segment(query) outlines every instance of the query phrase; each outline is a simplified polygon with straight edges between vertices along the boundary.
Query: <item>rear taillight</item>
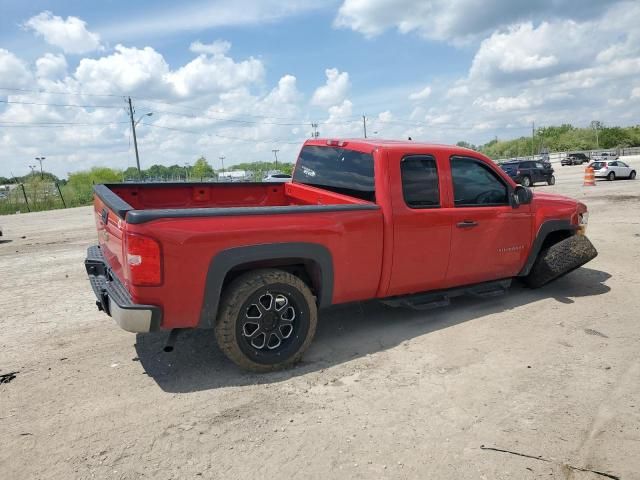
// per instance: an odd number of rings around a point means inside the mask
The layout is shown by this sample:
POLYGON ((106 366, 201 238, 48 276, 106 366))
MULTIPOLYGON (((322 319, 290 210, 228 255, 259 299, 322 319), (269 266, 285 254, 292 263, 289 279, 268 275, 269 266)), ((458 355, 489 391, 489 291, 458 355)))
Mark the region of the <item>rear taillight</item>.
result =
POLYGON ((126 239, 126 260, 129 271, 129 277, 131 284, 138 286, 156 286, 161 284, 162 280, 162 267, 160 247, 159 243, 153 239, 145 236, 128 233, 126 239))

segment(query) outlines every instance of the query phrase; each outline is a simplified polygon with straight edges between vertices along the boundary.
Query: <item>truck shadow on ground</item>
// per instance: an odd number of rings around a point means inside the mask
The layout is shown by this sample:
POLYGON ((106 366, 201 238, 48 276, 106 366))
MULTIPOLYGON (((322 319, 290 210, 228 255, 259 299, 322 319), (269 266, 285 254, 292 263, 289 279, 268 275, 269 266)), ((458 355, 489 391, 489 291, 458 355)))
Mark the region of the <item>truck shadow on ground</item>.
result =
POLYGON ((321 312, 316 337, 302 363, 288 370, 266 374, 255 374, 243 371, 230 362, 218 348, 213 331, 206 330, 182 332, 177 341, 172 353, 162 352, 168 333, 137 335, 135 347, 138 357, 146 373, 154 379, 163 391, 175 393, 186 393, 232 386, 276 383, 394 347, 409 339, 492 314, 506 311, 547 298, 553 298, 564 304, 574 303, 574 298, 606 294, 611 289, 603 283, 612 276, 607 273, 587 268, 582 268, 538 290, 531 290, 516 281, 505 296, 486 299, 467 297, 454 298, 448 307, 424 311, 388 307, 377 301, 364 302, 332 307, 321 312))

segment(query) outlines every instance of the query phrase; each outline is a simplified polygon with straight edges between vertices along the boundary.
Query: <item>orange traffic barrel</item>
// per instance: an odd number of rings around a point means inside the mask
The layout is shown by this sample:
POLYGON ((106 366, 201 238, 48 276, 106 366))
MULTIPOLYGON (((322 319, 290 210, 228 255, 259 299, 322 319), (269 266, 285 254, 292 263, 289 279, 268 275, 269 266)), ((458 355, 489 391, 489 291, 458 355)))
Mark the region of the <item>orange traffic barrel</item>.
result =
POLYGON ((595 181, 595 177, 594 170, 591 166, 587 166, 585 169, 583 186, 594 186, 596 185, 595 181))

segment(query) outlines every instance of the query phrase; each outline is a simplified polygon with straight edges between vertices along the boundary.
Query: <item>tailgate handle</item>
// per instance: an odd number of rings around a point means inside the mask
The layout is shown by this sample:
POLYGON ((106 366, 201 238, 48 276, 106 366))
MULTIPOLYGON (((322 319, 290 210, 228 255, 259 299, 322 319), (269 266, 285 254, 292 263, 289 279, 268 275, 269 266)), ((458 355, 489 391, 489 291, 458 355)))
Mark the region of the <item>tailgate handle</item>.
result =
POLYGON ((108 219, 108 212, 107 208, 103 208, 101 213, 101 217, 103 224, 107 225, 108 219))

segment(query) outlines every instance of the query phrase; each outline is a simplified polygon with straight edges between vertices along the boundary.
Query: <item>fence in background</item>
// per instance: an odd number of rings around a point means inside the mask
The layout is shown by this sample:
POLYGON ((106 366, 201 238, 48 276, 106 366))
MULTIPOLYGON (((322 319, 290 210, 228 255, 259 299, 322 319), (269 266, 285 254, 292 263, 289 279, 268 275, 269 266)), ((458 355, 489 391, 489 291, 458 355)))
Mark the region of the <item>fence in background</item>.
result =
MULTIPOLYGON (((575 150, 560 152, 552 152, 544 154, 539 154, 532 157, 536 160, 545 160, 551 163, 559 163, 570 154, 575 153, 584 153, 589 158, 594 157, 604 152, 617 155, 622 157, 623 156, 640 155, 640 147, 624 147, 626 148, 608 149, 595 151, 589 150, 575 150)), ((520 157, 516 157, 495 159, 495 162, 500 163, 512 160, 524 160, 531 159, 531 156, 522 156, 520 157)))
POLYGON ((26 183, 6 185, 0 191, 0 215, 40 211, 88 205, 92 202, 92 193, 79 194, 67 188, 56 183, 50 182, 40 182, 35 184, 26 183))

